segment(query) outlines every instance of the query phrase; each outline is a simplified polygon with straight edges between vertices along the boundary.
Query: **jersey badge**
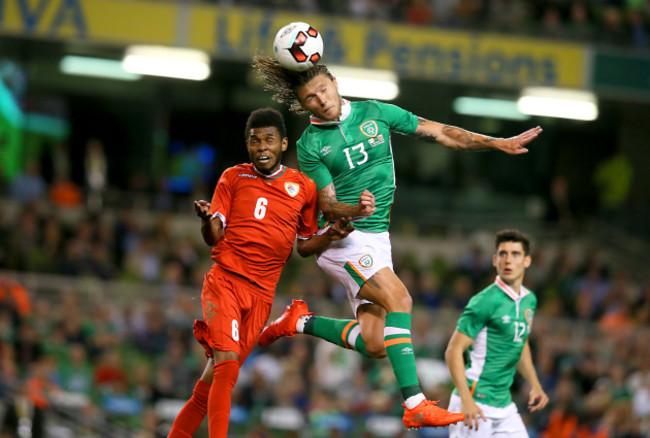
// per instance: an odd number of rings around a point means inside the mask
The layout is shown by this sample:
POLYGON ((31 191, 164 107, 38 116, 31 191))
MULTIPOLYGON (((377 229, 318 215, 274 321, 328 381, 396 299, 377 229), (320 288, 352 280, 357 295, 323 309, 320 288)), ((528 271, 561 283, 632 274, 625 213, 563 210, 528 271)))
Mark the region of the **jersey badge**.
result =
POLYGON ((298 184, 291 182, 286 182, 285 185, 285 189, 288 194, 292 197, 294 197, 298 194, 300 190, 300 186, 298 184))
POLYGON ((371 147, 374 148, 374 147, 384 143, 385 141, 382 133, 377 136, 372 138, 371 137, 368 141, 371 147))
POLYGON ((371 268, 374 262, 372 257, 370 254, 366 254, 359 259, 359 265, 364 268, 371 268))
POLYGON ((377 124, 374 120, 370 120, 365 122, 359 126, 360 129, 363 134, 369 137, 376 137, 378 133, 378 128, 377 124))
POLYGON ((511 317, 508 315, 504 315, 503 317, 502 315, 502 320, 503 324, 509 324, 511 321, 511 317))
POLYGON ((324 156, 328 155, 331 151, 331 146, 328 145, 328 146, 323 147, 320 152, 324 156))
POLYGON ((531 325, 532 326, 534 311, 531 309, 526 309, 526 311, 524 313, 525 318, 530 328, 531 325))

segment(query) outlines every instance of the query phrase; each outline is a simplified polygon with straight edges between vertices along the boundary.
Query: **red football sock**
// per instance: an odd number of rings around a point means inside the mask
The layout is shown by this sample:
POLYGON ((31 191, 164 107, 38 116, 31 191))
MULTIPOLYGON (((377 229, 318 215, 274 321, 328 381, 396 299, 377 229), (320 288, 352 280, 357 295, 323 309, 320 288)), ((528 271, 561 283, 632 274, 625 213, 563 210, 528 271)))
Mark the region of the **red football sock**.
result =
POLYGON ((209 438, 227 438, 231 405, 231 397, 233 388, 237 380, 240 366, 239 361, 231 360, 227 360, 214 364, 214 378, 208 398, 208 414, 209 438))
POLYGON ((199 379, 194 388, 192 397, 188 400, 175 419, 170 432, 167 438, 191 438, 201 424, 207 412, 208 396, 210 389, 210 384, 199 379))

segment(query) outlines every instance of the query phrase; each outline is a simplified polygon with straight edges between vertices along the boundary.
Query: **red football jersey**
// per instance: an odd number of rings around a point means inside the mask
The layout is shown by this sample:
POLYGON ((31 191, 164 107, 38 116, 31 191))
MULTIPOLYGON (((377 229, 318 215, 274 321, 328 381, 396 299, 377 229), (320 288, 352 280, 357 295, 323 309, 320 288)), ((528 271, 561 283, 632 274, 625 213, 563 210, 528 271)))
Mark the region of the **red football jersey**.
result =
POLYGON ((318 232, 317 215, 317 191, 315 182, 297 170, 283 166, 274 175, 266 176, 258 172, 252 164, 241 164, 224 171, 217 184, 211 203, 211 214, 220 216, 225 226, 225 234, 212 250, 212 259, 222 268, 245 277, 273 295, 282 270, 292 253, 296 235, 306 238, 318 232))

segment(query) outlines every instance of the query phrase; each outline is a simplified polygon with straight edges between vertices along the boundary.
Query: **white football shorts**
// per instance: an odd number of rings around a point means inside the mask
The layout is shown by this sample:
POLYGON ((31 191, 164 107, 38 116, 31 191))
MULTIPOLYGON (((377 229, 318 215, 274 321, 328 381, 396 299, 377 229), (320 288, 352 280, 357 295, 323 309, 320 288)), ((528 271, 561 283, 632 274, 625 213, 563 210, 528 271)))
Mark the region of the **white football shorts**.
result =
MULTIPOLYGON (((478 430, 471 429, 463 424, 462 422, 449 426, 449 438, 528 438, 529 435, 518 411, 516 405, 512 403, 505 407, 494 407, 479 402, 475 403, 480 407, 486 418, 486 422, 479 418, 479 423, 478 430)), ((461 412, 461 398, 456 394, 452 394, 450 400, 448 410, 451 412, 461 412)))
POLYGON ((391 248, 389 232, 374 232, 355 230, 343 239, 331 242, 329 247, 324 252, 317 256, 317 263, 328 274, 341 282, 346 289, 353 313, 356 317, 358 307, 362 304, 371 302, 366 300, 356 298, 362 285, 379 270, 386 267, 393 268, 391 248))

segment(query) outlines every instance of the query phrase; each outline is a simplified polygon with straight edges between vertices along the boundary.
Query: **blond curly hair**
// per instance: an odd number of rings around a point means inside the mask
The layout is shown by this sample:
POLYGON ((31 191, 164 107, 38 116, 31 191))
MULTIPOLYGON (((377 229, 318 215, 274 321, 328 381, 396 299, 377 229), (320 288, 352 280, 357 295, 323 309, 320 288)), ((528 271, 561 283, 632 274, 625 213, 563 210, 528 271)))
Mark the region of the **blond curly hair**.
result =
POLYGON ((323 74, 333 80, 333 77, 325 65, 318 64, 304 71, 294 71, 283 68, 275 57, 260 55, 256 55, 253 59, 252 66, 258 73, 264 84, 264 89, 272 93, 272 99, 278 102, 289 106, 289 110, 295 113, 300 114, 309 113, 302 106, 297 97, 296 93, 299 88, 306 84, 312 79, 317 76, 323 74))

